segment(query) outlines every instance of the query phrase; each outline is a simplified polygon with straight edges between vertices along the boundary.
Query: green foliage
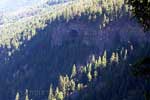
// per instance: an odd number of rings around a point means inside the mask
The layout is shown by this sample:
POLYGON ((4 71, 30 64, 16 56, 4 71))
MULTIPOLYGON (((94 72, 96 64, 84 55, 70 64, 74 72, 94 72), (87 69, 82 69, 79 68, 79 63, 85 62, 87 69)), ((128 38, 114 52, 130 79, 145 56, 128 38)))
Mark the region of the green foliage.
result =
MULTIPOLYGON (((57 86, 55 93, 55 96, 56 100, 63 100, 64 96, 62 95, 64 95, 62 91, 61 92, 57 86)), ((54 97, 53 96, 53 98, 54 98, 54 97)))
POLYGON ((87 73, 87 67, 84 66, 82 69, 83 71, 81 72, 86 73, 87 73))
POLYGON ((92 55, 92 61, 91 59, 92 63, 95 62, 95 55, 92 55))
POLYGON ((19 92, 17 92, 15 100, 19 100, 19 92))
POLYGON ((141 22, 141 24, 144 28, 145 31, 149 31, 150 29, 150 19, 149 21, 150 15, 150 1, 148 0, 126 0, 128 4, 133 8, 129 9, 131 10, 134 18, 135 16, 138 20, 140 24, 141 22))
POLYGON ((96 79, 98 75, 98 73, 95 69, 94 74, 94 78, 96 79))
POLYGON ((99 56, 98 61, 98 62, 99 67, 102 63, 102 59, 101 56, 99 56))
POLYGON ((115 53, 113 52, 111 57, 110 60, 112 62, 116 61, 115 60, 115 53))
POLYGON ((60 91, 57 96, 57 98, 56 96, 57 100, 63 100, 64 96, 63 97, 63 92, 60 91))
MULTIPOLYGON (((67 22, 76 16, 81 16, 81 14, 85 14, 85 15, 89 16, 89 21, 98 19, 100 17, 98 16, 103 16, 103 20, 100 24, 101 28, 106 26, 109 22, 110 21, 114 20, 115 18, 119 16, 119 12, 121 8, 123 5, 123 0, 119 2, 119 4, 116 3, 112 0, 103 0, 102 3, 98 0, 80 0, 77 2, 67 6, 63 5, 60 8, 62 9, 58 12, 52 13, 48 12, 48 14, 45 14, 39 17, 40 18, 35 18, 31 19, 32 21, 33 22, 27 21, 27 25, 20 22, 16 22, 12 28, 12 30, 9 29, 10 26, 6 27, 1 31, 7 34, 3 35, 0 34, 1 39, 3 40, 0 40, 0 45, 2 46, 6 45, 8 49, 13 47, 13 48, 18 50, 20 45, 22 44, 21 39, 25 41, 30 41, 34 35, 35 36, 37 34, 36 29, 41 29, 45 27, 47 22, 51 22, 56 21, 56 19, 61 20, 62 16, 67 22), (17 29, 13 27, 18 27, 19 30, 15 31, 17 29), (8 35, 10 32, 12 34, 8 35), (21 35, 19 34, 22 33, 21 35)), ((109 62, 107 60, 107 53, 105 49, 103 56, 102 54, 97 60, 94 54, 92 57, 92 61, 85 66, 81 69, 83 73, 80 74, 85 74, 85 76, 88 80, 89 81, 84 83, 86 84, 79 83, 83 79, 80 77, 84 75, 78 75, 78 71, 76 65, 73 65, 71 77, 65 76, 60 76, 59 79, 59 85, 56 89, 55 93, 53 92, 52 85, 50 87, 49 93, 48 100, 63 100, 65 96, 69 95, 77 89, 79 91, 85 87, 89 82, 92 82, 92 78, 98 78, 99 69, 101 66, 106 67, 109 62), (78 77, 75 80, 74 77, 78 77), (93 67, 94 64, 94 69, 93 67), (79 77, 76 76, 81 76, 79 77)), ((114 61, 118 62, 119 61, 119 57, 118 53, 115 53, 111 59, 114 61)), ((28 93, 28 91, 26 91, 26 100, 29 100, 28 93)), ((126 57, 127 56, 127 52, 125 52, 126 57)))
POLYGON ((73 91, 75 90, 76 86, 75 81, 72 79, 70 82, 70 90, 73 91))
MULTIPOLYGON (((59 84, 56 88, 55 92, 54 93, 52 85, 50 85, 49 93, 48 98, 48 100, 64 100, 64 98, 68 96, 77 90, 79 92, 81 91, 82 93, 82 89, 86 88, 91 82, 95 82, 99 77, 99 73, 101 68, 105 68, 103 67, 100 66, 105 66, 110 65, 112 62, 116 62, 119 63, 119 55, 116 51, 116 53, 113 52, 112 55, 111 59, 110 57, 110 64, 106 64, 107 63, 109 63, 107 60, 107 53, 105 49, 103 56, 102 54, 102 58, 100 55, 98 59, 95 58, 95 55, 93 58, 95 59, 90 61, 93 63, 88 63, 87 66, 83 66, 81 67, 82 73, 78 72, 76 72, 80 70, 77 70, 75 64, 73 67, 73 73, 74 71, 77 73, 72 75, 77 78, 68 77, 68 75, 64 76, 60 75, 59 80, 59 84), (84 81, 86 76, 87 80, 82 83, 83 79, 84 81), (97 67, 95 69, 95 64, 96 62, 97 67), (85 75, 85 77, 80 77, 83 75, 85 75), (93 62, 94 60, 95 62, 93 62), (74 69, 75 67, 75 70, 74 69)), ((26 90, 26 93, 25 100, 29 100, 28 94, 28 90, 26 90)), ((19 97, 19 93, 17 93, 16 96, 16 100, 20 100, 18 99, 19 97)), ((124 62, 124 57, 123 60, 124 62)), ((127 50, 126 48, 125 50, 127 50)))
POLYGON ((83 84, 82 83, 78 83, 77 86, 77 90, 79 91, 83 88, 83 84))
POLYGON ((111 63, 114 62, 118 63, 119 61, 119 57, 118 53, 115 53, 113 52, 111 57, 110 60, 111 63))
POLYGON ((89 83, 92 79, 92 77, 91 72, 88 72, 87 76, 88 78, 89 83))
POLYGON ((102 28, 106 26, 109 22, 110 21, 114 20, 116 17, 120 17, 121 13, 119 12, 123 12, 122 8, 128 6, 124 6, 124 0, 119 0, 116 2, 112 0, 77 0, 74 1, 70 1, 70 3, 68 4, 64 4, 53 6, 47 7, 47 8, 43 10, 41 9, 40 15, 37 17, 38 16, 34 16, 30 18, 23 21, 16 21, 12 23, 7 25, 3 25, 3 27, 0 27, 0 33, 4 33, 2 34, 0 34, 0 46, 4 48, 9 48, 10 51, 9 52, 13 53, 15 49, 16 50, 19 50, 19 47, 24 44, 22 43, 25 41, 30 41, 38 32, 35 30, 39 29, 43 29, 47 26, 47 22, 53 23, 54 21, 59 20, 66 20, 67 22, 77 16, 81 16, 81 14, 87 15, 89 16, 89 20, 96 20, 101 16, 103 16, 104 17, 102 22, 100 22, 100 28, 102 28), (58 10, 59 8, 59 12, 58 10))
POLYGON ((48 100, 52 100, 53 96, 54 97, 52 85, 50 85, 49 93, 48 100))
POLYGON ((90 72, 92 71, 92 63, 88 63, 87 66, 87 71, 90 72))
POLYGON ((127 58, 128 51, 129 50, 125 49, 124 58, 125 61, 127 58))
POLYGON ((25 100, 29 100, 28 91, 26 88, 26 92, 25 95, 26 93, 25 100))
POLYGON ((66 91, 67 87, 66 89, 67 85, 69 79, 67 75, 66 77, 60 76, 59 81, 60 90, 63 91, 64 94, 66 94, 66 92, 67 90, 66 91))
POLYGON ((107 53, 105 49, 102 59, 102 64, 105 68, 107 64, 107 53))
POLYGON ((95 61, 94 69, 96 69, 102 65, 102 60, 100 55, 98 59, 98 60, 95 61))
POLYGON ((72 70, 71 78, 75 77, 75 76, 77 73, 76 69, 76 65, 74 63, 72 70))

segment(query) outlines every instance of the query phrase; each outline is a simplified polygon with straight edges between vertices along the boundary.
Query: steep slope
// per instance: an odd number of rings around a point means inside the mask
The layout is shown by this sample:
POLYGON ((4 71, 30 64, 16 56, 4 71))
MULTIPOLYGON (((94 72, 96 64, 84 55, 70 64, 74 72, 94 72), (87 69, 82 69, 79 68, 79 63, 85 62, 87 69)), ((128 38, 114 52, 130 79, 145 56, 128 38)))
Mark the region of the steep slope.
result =
MULTIPOLYGON (((10 29, 0 31, 5 33, 1 34, 1 42, 0 40, 1 48, 0 59, 2 59, 0 65, 1 69, 0 74, 0 81, 1 85, 0 90, 0 99, 5 100, 10 100, 15 97, 17 91, 21 92, 21 96, 27 88, 32 91, 33 91, 33 95, 31 92, 30 97, 33 99, 39 100, 46 99, 49 93, 39 94, 35 93, 38 91, 48 91, 49 85, 53 82, 55 87, 58 83, 57 81, 60 74, 70 74, 71 66, 75 64, 79 65, 86 64, 92 54, 101 55, 105 49, 110 53, 116 48, 119 50, 123 47, 127 47, 132 44, 136 48, 141 47, 141 44, 144 44, 146 40, 145 34, 142 34, 143 32, 140 27, 135 21, 136 20, 131 21, 128 13, 124 13, 126 12, 123 5, 121 6, 121 10, 116 11, 118 12, 108 13, 104 6, 101 15, 99 11, 101 5, 96 5, 97 10, 93 13, 95 6, 89 12, 89 4, 91 8, 91 3, 84 2, 80 3, 81 4, 83 3, 82 8, 80 13, 78 8, 76 13, 70 13, 73 17, 67 13, 53 19, 46 18, 46 20, 41 20, 42 25, 40 24, 34 26, 35 23, 29 23, 32 24, 25 28, 29 30, 24 30, 24 27, 20 30, 15 31, 14 27, 10 29), (83 5, 86 3, 87 7, 83 5), (109 17, 111 19, 108 21, 109 17), (120 12, 123 11, 123 13, 120 12)), ((40 19, 36 18, 35 22, 40 19)), ((71 8, 73 4, 70 6, 66 5, 71 8)), ((21 25, 15 23, 14 25, 21 25)), ((63 5, 60 7, 64 7, 63 5)), ((22 99, 24 98, 22 95, 22 99)))

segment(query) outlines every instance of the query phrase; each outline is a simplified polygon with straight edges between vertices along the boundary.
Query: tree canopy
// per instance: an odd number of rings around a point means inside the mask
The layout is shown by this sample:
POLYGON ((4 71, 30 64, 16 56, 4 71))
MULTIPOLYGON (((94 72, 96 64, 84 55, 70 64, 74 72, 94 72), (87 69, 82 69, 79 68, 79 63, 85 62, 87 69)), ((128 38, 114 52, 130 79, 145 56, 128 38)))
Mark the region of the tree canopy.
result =
POLYGON ((141 22, 141 24, 144 28, 145 31, 150 31, 150 0, 127 0, 127 2, 131 7, 132 13, 133 11, 133 16, 137 18, 139 22, 140 24, 141 22))

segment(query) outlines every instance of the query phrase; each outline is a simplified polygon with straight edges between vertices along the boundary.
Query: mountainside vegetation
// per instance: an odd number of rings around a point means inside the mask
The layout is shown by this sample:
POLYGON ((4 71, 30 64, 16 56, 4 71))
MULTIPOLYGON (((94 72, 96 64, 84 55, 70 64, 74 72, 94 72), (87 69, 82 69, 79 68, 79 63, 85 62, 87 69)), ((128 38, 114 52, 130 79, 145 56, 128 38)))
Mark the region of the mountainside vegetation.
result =
POLYGON ((123 0, 71 0, 53 5, 48 1, 45 8, 39 8, 38 13, 34 15, 17 20, 11 23, 6 23, 0 27, 0 93, 0 99, 5 100, 79 100, 148 100, 146 91, 150 88, 147 82, 144 78, 137 78, 135 74, 136 70, 132 69, 136 61, 150 55, 149 42, 149 35, 145 34, 140 24, 136 22, 137 20, 132 14, 133 7, 129 5, 123 0))

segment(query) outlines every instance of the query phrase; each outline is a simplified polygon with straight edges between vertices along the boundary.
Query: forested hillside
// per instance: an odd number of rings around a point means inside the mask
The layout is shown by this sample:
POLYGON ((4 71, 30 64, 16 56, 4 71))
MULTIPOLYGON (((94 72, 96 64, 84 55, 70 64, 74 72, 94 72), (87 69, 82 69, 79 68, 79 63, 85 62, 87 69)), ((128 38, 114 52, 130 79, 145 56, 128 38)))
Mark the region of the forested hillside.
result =
POLYGON ((143 91, 149 87, 146 83, 144 79, 139 79, 135 77, 132 67, 136 61, 150 54, 149 45, 149 36, 144 32, 139 23, 137 23, 137 19, 132 17, 132 13, 129 11, 133 8, 126 4, 124 0, 74 0, 66 1, 68 0, 61 2, 46 2, 42 8, 37 8, 34 10, 28 12, 29 16, 21 17, 16 16, 18 19, 13 20, 0 26, 0 100, 66 100, 137 100, 145 100, 143 91))

